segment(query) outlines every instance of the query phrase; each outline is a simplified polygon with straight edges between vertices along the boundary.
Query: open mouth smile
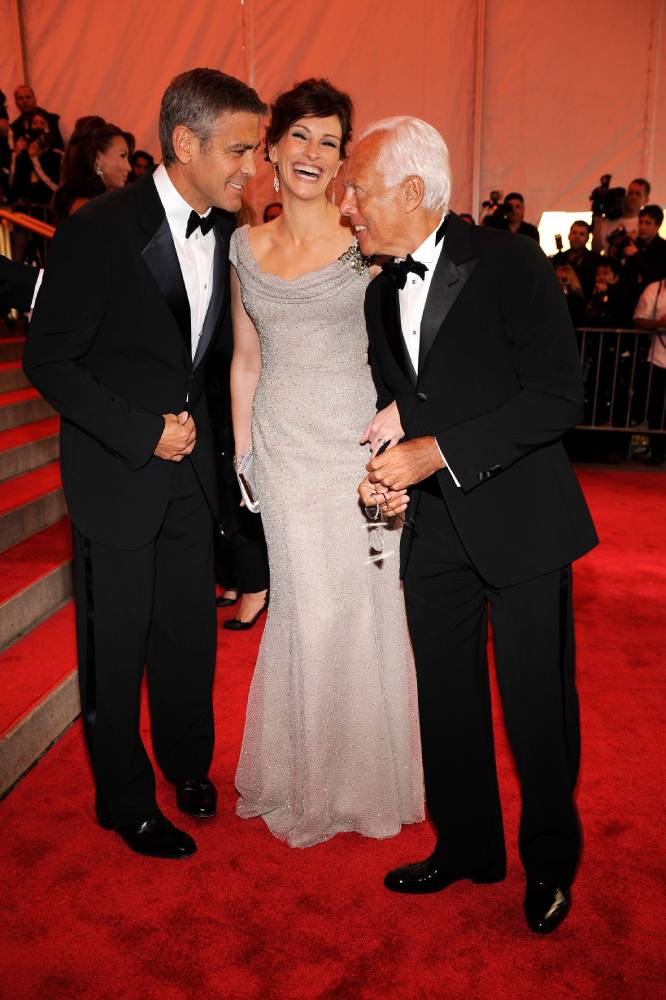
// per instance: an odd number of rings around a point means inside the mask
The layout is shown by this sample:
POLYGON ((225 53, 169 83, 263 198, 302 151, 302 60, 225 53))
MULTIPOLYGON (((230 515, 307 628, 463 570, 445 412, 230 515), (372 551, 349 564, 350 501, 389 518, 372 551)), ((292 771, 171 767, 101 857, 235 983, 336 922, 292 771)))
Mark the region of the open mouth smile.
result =
POLYGON ((322 168, 311 165, 308 165, 299 163, 292 166, 292 168, 295 174, 301 179, 307 181, 315 181, 319 180, 323 173, 322 168))

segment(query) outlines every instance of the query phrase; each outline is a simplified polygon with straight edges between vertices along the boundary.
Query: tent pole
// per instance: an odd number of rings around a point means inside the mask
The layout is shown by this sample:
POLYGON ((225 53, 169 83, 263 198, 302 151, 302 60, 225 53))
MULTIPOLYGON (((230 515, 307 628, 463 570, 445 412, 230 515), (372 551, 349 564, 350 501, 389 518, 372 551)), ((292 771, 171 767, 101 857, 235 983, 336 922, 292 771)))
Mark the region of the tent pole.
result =
POLYGON ((647 89, 645 118, 643 142, 642 175, 651 180, 654 163, 654 145, 657 126, 656 118, 657 112, 657 97, 659 85, 661 52, 661 39, 664 22, 664 0, 654 0, 652 17, 647 89))
POLYGON ((11 11, 12 33, 13 34, 15 55, 20 83, 29 84, 25 50, 22 11, 21 9, 22 5, 21 0, 12 0, 10 5, 11 11))
POLYGON ((472 197, 471 210, 476 219, 480 211, 481 201, 481 149, 483 118, 485 62, 485 40, 486 0, 477 0, 475 73, 473 138, 473 154, 472 197))

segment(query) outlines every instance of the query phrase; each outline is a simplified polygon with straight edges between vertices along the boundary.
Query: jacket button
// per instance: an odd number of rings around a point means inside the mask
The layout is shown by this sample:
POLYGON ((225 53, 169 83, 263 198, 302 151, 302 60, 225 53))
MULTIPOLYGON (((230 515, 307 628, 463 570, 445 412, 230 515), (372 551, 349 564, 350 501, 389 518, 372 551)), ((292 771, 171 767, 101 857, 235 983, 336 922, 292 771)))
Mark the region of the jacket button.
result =
POLYGON ((478 481, 480 482, 484 482, 488 477, 488 473, 484 471, 480 471, 477 476, 478 481))
POLYGON ((426 402, 428 398, 427 394, 423 392, 417 392, 417 400, 420 402, 426 402))

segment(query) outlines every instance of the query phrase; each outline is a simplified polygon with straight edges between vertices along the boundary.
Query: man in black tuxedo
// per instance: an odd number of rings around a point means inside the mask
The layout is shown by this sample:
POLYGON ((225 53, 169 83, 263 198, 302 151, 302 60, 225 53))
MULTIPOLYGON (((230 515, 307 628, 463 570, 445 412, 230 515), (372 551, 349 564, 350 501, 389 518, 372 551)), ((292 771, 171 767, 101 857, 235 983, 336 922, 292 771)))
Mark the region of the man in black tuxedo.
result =
POLYGON ((552 268, 534 240, 482 227, 471 227, 449 212, 450 182, 447 148, 438 132, 421 120, 397 118, 373 125, 351 155, 341 211, 352 221, 362 252, 393 257, 366 292, 366 316, 379 411, 367 433, 374 454, 385 441, 393 446, 371 460, 360 493, 366 503, 379 492, 389 510, 408 512, 401 544, 401 570, 417 670, 427 805, 438 837, 432 857, 389 873, 384 884, 394 892, 437 892, 460 878, 490 883, 505 878, 506 854, 494 755, 486 647, 488 611, 492 622, 496 663, 505 719, 523 791, 520 849, 527 875, 526 914, 531 928, 544 934, 556 927, 570 907, 569 889, 579 857, 580 833, 573 797, 579 758, 578 706, 574 680, 574 651, 570 564, 597 543, 593 525, 560 439, 577 420, 582 406, 581 374, 572 326, 552 268))
POLYGON ((253 174, 263 104, 250 87, 215 70, 196 69, 175 78, 163 96, 160 119, 163 166, 123 190, 95 199, 60 226, 49 253, 48 268, 25 352, 24 367, 30 379, 62 416, 61 451, 63 483, 73 523, 79 672, 84 725, 96 783, 98 819, 140 853, 176 858, 194 853, 196 843, 162 816, 156 803, 154 774, 139 734, 140 680, 146 664, 155 756, 166 777, 176 784, 177 805, 198 818, 215 815, 216 791, 208 776, 213 747, 212 685, 216 647, 216 620, 213 567, 213 527, 217 509, 214 457, 204 386, 205 361, 228 307, 228 243, 244 185, 253 174))
POLYGON ((38 287, 37 283, 41 272, 39 268, 26 266, 15 262, 0 254, 0 312, 6 312, 11 309, 16 309, 21 312, 27 312, 32 308, 38 287))

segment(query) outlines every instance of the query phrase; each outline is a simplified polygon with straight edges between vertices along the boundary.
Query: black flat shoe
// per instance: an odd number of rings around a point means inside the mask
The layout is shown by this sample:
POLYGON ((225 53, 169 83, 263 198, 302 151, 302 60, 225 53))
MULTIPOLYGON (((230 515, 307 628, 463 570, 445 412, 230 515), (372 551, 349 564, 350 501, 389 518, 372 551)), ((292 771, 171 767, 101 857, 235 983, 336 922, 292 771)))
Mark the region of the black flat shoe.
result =
POLYGON ((240 598, 239 592, 236 597, 232 599, 225 596, 220 597, 216 598, 216 606, 219 608, 228 607, 232 606, 238 602, 240 598))
POLYGON ((176 783, 176 798, 179 809, 189 815, 199 818, 210 818, 216 815, 217 799, 217 792, 213 783, 209 779, 199 780, 192 779, 176 783))
POLYGON ((163 816, 159 815, 133 826, 113 828, 133 851, 139 854, 168 859, 180 859, 189 857, 195 853, 197 849, 195 841, 187 834, 177 828, 163 816))
POLYGON ((503 880, 506 874, 504 865, 493 868, 488 868, 472 873, 453 874, 441 869, 437 860, 434 855, 426 860, 406 865, 391 871, 385 876, 384 883, 385 887, 391 891, 400 893, 419 894, 435 893, 443 890, 456 881, 468 879, 475 883, 482 884, 499 882, 503 880))
POLYGON ((267 598, 263 605, 252 619, 246 622, 238 618, 233 618, 223 622, 223 628, 228 630, 237 631, 245 631, 251 629, 256 623, 259 618, 267 609, 269 603, 267 598))
POLYGON ((550 933, 558 927, 566 917, 571 907, 571 898, 570 891, 555 885, 536 881, 528 880, 525 897, 524 908, 527 923, 531 930, 542 935, 550 933))

